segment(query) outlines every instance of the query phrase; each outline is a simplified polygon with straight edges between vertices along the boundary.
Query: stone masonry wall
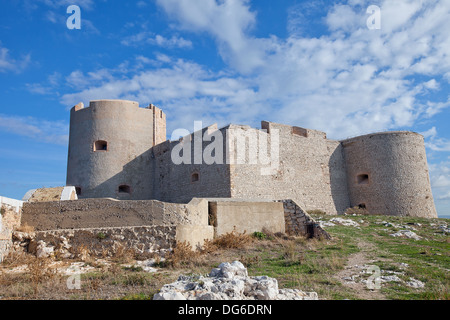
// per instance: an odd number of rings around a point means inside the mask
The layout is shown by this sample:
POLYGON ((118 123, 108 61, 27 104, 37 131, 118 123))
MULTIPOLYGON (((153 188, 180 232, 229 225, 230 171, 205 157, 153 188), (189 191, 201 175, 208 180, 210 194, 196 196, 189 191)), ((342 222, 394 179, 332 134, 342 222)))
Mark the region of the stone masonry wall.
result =
POLYGON ((329 234, 323 229, 320 226, 306 211, 296 204, 293 200, 288 199, 277 201, 283 203, 285 219, 285 230, 288 235, 303 236, 307 238, 317 238, 321 237, 327 239, 331 238, 329 234))
MULTIPOLYGON (((344 161, 339 142, 328 140, 324 132, 271 123, 263 123, 262 127, 268 130, 268 137, 265 138, 263 133, 259 133, 261 138, 269 142, 267 149, 271 149, 276 130, 278 130, 279 138, 279 162, 270 174, 262 174, 262 169, 271 167, 261 163, 257 165, 248 163, 231 165, 231 197, 243 199, 248 198, 273 199, 296 199, 305 209, 310 210, 318 209, 330 214, 343 213, 349 205, 344 161)), ((257 154, 259 158, 266 151, 255 143, 246 145, 246 151, 250 154, 257 154)), ((252 132, 256 132, 260 130, 244 127, 235 127, 234 135, 244 135, 252 132)))
POLYGON ((134 254, 143 255, 154 253, 163 253, 173 248, 175 244, 176 226, 141 226, 139 227, 103 228, 91 228, 71 230, 58 230, 37 232, 35 240, 36 242, 36 250, 43 248, 44 243, 47 252, 58 252, 58 254, 68 257, 79 254, 83 254, 82 250, 88 250, 90 255, 99 256, 113 256, 125 250, 131 250, 134 254))
POLYGON ((366 135, 349 139, 342 142, 346 159, 349 189, 351 206, 363 206, 371 214, 402 216, 411 216, 431 218, 437 218, 430 182, 424 139, 422 135, 412 132, 398 131, 400 132, 386 132, 366 135))
MULTIPOLYGON (((225 137, 224 129, 217 130, 217 126, 212 126, 195 132, 177 141, 167 141, 153 148, 154 160, 152 163, 155 178, 154 197, 162 201, 175 202, 187 202, 194 197, 203 198, 230 197, 230 166, 226 164, 225 157, 225 143, 219 143, 216 152, 218 156, 222 154, 221 160, 211 164, 205 163, 203 157, 205 148, 212 142, 202 140, 216 134, 225 137), (183 163, 179 164, 173 163, 172 154, 177 155, 186 153, 191 155, 183 159, 183 163), (198 176, 195 180, 194 175, 198 176)), ((214 138, 210 138, 214 143, 214 138)))
POLYGON ((14 246, 14 250, 19 252, 23 251, 34 254, 38 257, 56 256, 62 258, 81 258, 89 256, 104 257, 118 257, 125 254, 131 254, 136 257, 144 259, 151 255, 156 253, 162 256, 166 252, 174 247, 176 236, 176 226, 141 226, 139 227, 97 228, 69 229, 55 230, 27 233, 15 231, 13 234, 14 246))
POLYGON ((14 229, 20 226, 21 220, 21 213, 22 201, 17 200, 4 197, 0 197, 0 210, 1 208, 0 217, 0 263, 8 252, 11 247, 12 243, 12 233, 14 229))

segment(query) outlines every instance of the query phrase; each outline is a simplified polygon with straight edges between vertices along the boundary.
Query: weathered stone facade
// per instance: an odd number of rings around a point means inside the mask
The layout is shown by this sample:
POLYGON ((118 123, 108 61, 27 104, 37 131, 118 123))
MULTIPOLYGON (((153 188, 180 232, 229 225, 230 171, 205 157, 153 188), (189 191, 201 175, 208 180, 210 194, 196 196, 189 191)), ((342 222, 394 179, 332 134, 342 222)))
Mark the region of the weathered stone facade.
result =
POLYGON ((169 202, 188 202, 194 197, 207 198, 259 199, 270 200, 295 199, 296 203, 307 210, 321 210, 329 214, 341 214, 349 207, 362 206, 371 214, 429 217, 437 217, 431 191, 423 137, 414 132, 387 132, 362 136, 342 141, 329 140, 324 132, 263 121, 260 129, 231 124, 220 129, 215 125, 199 130, 176 141, 165 140, 165 117, 161 110, 153 106, 141 109, 136 102, 117 100, 100 100, 91 102, 89 109, 76 106, 71 110, 71 123, 67 185, 78 187, 80 198, 110 197, 118 199, 141 200, 157 200, 169 202))
POLYGON ((21 222, 21 217, 22 201, 21 201, 0 196, 0 256, 0 263, 8 252, 12 245, 12 234, 13 230, 20 226, 21 222))

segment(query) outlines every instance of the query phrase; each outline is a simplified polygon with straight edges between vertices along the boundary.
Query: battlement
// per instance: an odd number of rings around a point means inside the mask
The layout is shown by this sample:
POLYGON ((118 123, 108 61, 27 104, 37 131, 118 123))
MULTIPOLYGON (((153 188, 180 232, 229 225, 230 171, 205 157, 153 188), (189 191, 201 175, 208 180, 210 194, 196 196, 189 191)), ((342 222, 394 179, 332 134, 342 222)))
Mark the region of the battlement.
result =
POLYGON ((100 99, 98 100, 91 100, 88 107, 85 107, 83 102, 80 102, 72 108, 75 111, 79 111, 79 110, 91 108, 91 109, 98 108, 110 108, 114 107, 127 108, 134 108, 147 109, 152 110, 154 114, 163 119, 167 118, 162 110, 154 105, 150 104, 144 108, 140 108, 139 103, 135 101, 128 100, 114 99, 100 99))
POLYGON ((265 129, 270 135, 270 132, 271 128, 280 130, 286 133, 289 133, 295 136, 307 138, 321 138, 326 139, 327 137, 325 132, 320 131, 301 127, 275 123, 266 121, 261 121, 261 127, 264 131, 265 129))

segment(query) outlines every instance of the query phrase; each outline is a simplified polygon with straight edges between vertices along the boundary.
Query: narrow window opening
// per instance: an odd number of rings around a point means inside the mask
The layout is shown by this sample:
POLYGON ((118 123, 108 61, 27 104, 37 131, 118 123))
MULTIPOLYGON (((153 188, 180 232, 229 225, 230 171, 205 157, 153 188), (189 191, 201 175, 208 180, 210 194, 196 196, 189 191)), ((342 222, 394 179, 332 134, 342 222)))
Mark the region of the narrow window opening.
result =
POLYGON ((130 186, 126 185, 120 185, 118 189, 118 192, 123 194, 124 193, 129 194, 131 193, 131 189, 130 186))
POLYGON ((193 173, 191 176, 191 182, 194 182, 199 181, 199 174, 197 173, 193 173))
POLYGON ((107 142, 102 140, 99 140, 94 143, 94 151, 107 151, 107 142))
POLYGON ((77 196, 81 195, 81 187, 75 187, 75 189, 77 196))
POLYGON ((357 183, 360 184, 368 184, 369 182, 369 178, 368 174, 361 174, 357 176, 357 183))

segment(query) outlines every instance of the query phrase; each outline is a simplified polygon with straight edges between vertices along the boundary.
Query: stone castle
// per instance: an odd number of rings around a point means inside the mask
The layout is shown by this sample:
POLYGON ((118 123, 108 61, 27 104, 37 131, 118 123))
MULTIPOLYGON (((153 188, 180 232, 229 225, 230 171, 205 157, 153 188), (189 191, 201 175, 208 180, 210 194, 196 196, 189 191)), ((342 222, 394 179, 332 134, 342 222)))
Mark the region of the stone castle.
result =
POLYGON ((231 232, 246 233, 265 231, 305 237, 330 238, 329 234, 307 213, 312 209, 331 214, 342 214, 349 208, 357 207, 367 214, 437 218, 430 183, 423 137, 416 133, 403 131, 376 133, 339 141, 327 139, 326 134, 315 130, 263 121, 260 129, 232 124, 218 129, 217 125, 195 128, 193 133, 184 130, 181 138, 171 141, 166 139, 166 117, 162 110, 152 105, 142 109, 137 102, 118 100, 90 101, 90 106, 85 108, 81 103, 72 108, 70 114, 70 131, 66 187, 31 189, 20 201, 0 196, 0 261, 11 251, 24 251, 41 256, 77 257, 80 251, 89 248, 90 254, 100 256, 113 255, 121 247, 130 248, 138 256, 156 253, 163 254, 173 249, 177 243, 189 243, 193 249, 203 246, 203 242, 231 232), (34 232, 28 234, 17 230, 25 226, 31 226, 34 232))
POLYGON ((260 129, 234 124, 219 128, 215 125, 200 129, 175 141, 166 140, 166 116, 162 110, 152 105, 142 109, 137 102, 121 100, 96 100, 85 108, 81 103, 71 109, 67 180, 67 185, 76 187, 78 198, 113 198, 123 200, 157 200, 175 203, 187 203, 193 198, 221 198, 263 200, 293 199, 306 210, 320 210, 330 214, 342 214, 348 208, 357 206, 372 214, 426 217, 437 217, 431 190, 423 136, 413 132, 402 131, 375 133, 340 141, 328 139, 324 132, 292 126, 262 121, 260 129))

